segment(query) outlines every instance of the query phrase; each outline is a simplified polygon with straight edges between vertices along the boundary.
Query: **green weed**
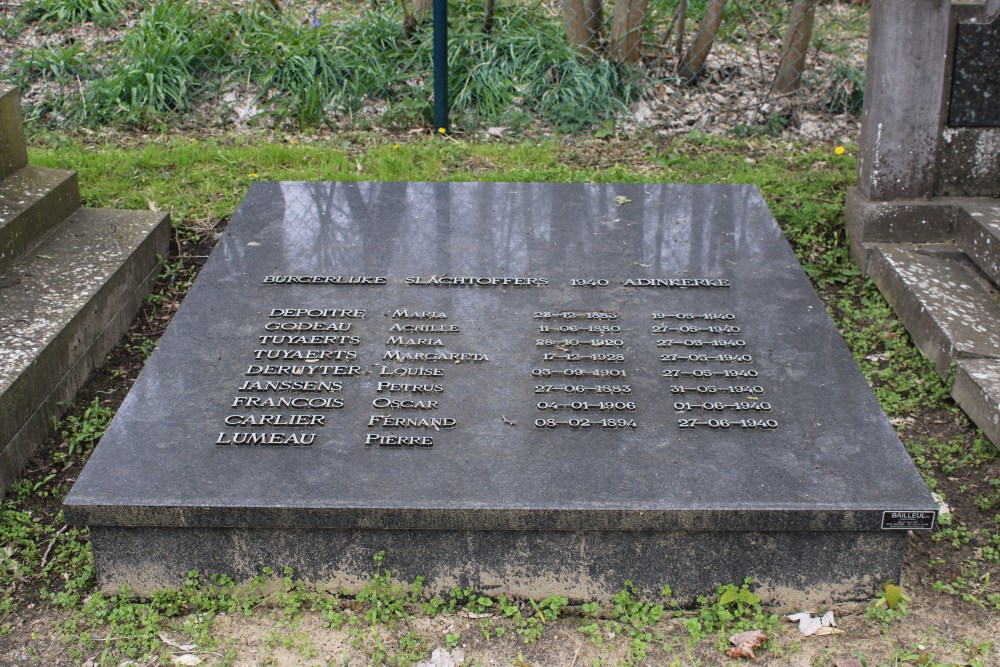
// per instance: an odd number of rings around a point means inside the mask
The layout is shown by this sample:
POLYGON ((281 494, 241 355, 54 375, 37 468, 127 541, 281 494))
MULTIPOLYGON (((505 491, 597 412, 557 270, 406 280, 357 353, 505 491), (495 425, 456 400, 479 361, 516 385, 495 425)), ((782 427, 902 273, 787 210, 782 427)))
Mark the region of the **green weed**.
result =
POLYGON ((717 587, 714 596, 697 596, 697 608, 690 617, 685 617, 682 621, 689 633, 692 641, 697 641, 706 636, 714 633, 722 636, 750 630, 762 630, 769 633, 776 625, 778 620, 776 615, 767 614, 762 608, 760 598, 751 590, 752 580, 748 578, 739 586, 728 584, 717 587))
MULTIPOLYGON (((648 648, 651 643, 656 642, 662 643, 664 639, 664 632, 653 629, 665 613, 665 607, 662 603, 655 604, 641 599, 632 581, 626 580, 622 589, 613 598, 614 606, 611 619, 607 624, 607 628, 613 632, 627 637, 629 642, 628 651, 625 663, 630 665, 644 662, 648 657, 648 648)), ((669 598, 671 593, 668 586, 663 589, 664 596, 669 598)))
POLYGON ((53 430, 57 431, 62 438, 62 442, 53 455, 54 463, 68 465, 74 462, 77 457, 86 458, 103 435, 114 414, 109 407, 101 405, 99 400, 96 396, 80 416, 71 413, 62 420, 52 417, 53 430))
POLYGON ((828 83, 830 92, 825 104, 827 112, 841 114, 845 113, 859 117, 863 108, 864 96, 864 69, 848 63, 837 63, 827 75, 833 81, 828 83))
POLYGON ((371 579, 361 590, 356 599, 367 606, 364 616, 369 625, 392 624, 398 620, 407 616, 406 604, 415 603, 419 597, 423 579, 419 578, 410 586, 393 582, 391 569, 383 568, 385 552, 378 552, 373 557, 375 569, 371 579))
POLYGON ((971 558, 963 563, 961 574, 956 576, 948 584, 939 580, 935 582, 934 587, 936 591, 959 597, 965 601, 975 604, 985 611, 1000 612, 1000 592, 991 589, 991 575, 990 571, 982 572, 982 564, 971 558))
POLYGON ((892 623, 908 616, 907 603, 909 599, 900 588, 891 582, 887 582, 872 604, 865 609, 866 617, 879 622, 882 628, 883 634, 888 634, 889 628, 892 623))
POLYGON ((953 547, 958 548, 967 543, 973 538, 973 531, 966 525, 957 519, 951 514, 944 514, 939 516, 935 530, 931 537, 935 541, 944 541, 950 543, 953 547))
MULTIPOLYGON (((254 105, 279 126, 293 118, 300 128, 319 125, 353 126, 353 115, 377 100, 387 105, 379 121, 389 127, 425 125, 431 121, 431 31, 424 27, 407 35, 399 2, 353 15, 318 15, 305 24, 292 12, 275 13, 267 3, 250 2, 238 8, 202 5, 191 0, 170 0, 145 6, 120 44, 112 44, 102 58, 101 76, 82 76, 97 68, 72 47, 59 51, 29 53, 20 75, 24 84, 50 77, 79 77, 83 98, 66 96, 29 111, 30 116, 71 123, 153 125, 192 110, 197 102, 215 99, 220 110, 233 105, 219 100, 225 90, 244 85, 254 105)), ((639 73, 603 60, 586 59, 566 43, 561 23, 540 5, 500 4, 492 32, 481 30, 482 0, 455 6, 449 38, 451 110, 458 128, 471 129, 483 123, 526 126, 533 117, 543 118, 562 131, 575 131, 622 113, 641 94, 644 84, 639 73)), ((119 6, 123 0, 37 0, 51 5, 109 7, 102 16, 116 16, 109 6, 119 6)))

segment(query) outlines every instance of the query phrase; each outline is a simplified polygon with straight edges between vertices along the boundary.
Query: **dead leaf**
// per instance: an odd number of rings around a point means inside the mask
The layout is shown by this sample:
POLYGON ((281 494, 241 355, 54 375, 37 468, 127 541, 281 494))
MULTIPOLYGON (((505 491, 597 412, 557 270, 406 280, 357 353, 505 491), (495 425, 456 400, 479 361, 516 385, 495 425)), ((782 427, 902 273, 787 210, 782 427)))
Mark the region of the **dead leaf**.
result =
POLYGON ((360 162, 356 162, 356 166, 355 164, 357 174, 358 173, 362 173, 364 169, 361 163, 360 162))
POLYGON ((628 197, 623 195, 619 195, 614 198, 617 205, 623 205, 631 202, 632 200, 628 197))
POLYGON ((839 634, 843 632, 843 631, 837 628, 827 627, 820 627, 815 631, 814 636, 826 636, 830 635, 839 634))
POLYGON ((193 651, 197 649, 197 644, 180 644, 174 641, 164 633, 159 633, 158 636, 163 643, 185 652, 193 651))
POLYGON ((819 636, 835 634, 841 632, 836 629, 836 625, 832 611, 829 611, 821 617, 814 617, 811 612, 804 612, 788 615, 787 618, 794 622, 798 622, 800 632, 805 636, 819 636))
POLYGON ((754 649, 760 646, 763 642, 768 640, 769 636, 763 630, 754 630, 736 634, 730 637, 730 642, 734 644, 734 648, 730 649, 728 653, 731 658, 749 658, 753 660, 758 659, 754 653, 754 649))
POLYGON ((247 247, 256 247, 260 245, 259 243, 254 241, 251 241, 247 243, 247 247))
POLYGON ((53 256, 49 255, 42 254, 38 254, 37 257, 41 259, 44 259, 49 260, 53 259, 53 256))
POLYGON ((152 200, 147 200, 147 204, 150 211, 158 211, 160 210, 157 204, 152 200))

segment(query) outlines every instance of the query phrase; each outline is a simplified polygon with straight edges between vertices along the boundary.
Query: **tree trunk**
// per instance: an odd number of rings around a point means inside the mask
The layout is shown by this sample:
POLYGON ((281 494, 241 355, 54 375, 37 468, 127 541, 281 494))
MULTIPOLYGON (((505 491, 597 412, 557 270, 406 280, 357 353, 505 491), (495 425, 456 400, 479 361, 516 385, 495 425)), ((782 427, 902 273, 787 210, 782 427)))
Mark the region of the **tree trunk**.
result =
POLYGON ((800 85, 805 66, 808 49, 814 22, 817 0, 796 0, 791 8, 780 61, 774 84, 772 89, 775 94, 782 95, 793 92, 800 85))
POLYGON ((640 61, 641 51, 641 45, 644 23, 648 7, 648 0, 616 0, 611 30, 611 57, 618 62, 627 62, 634 63, 640 61))
POLYGON ((676 26, 676 38, 674 46, 675 56, 679 62, 683 54, 683 49, 684 35, 687 18, 687 0, 680 0, 677 11, 676 26))
POLYGON ((404 15, 404 34, 409 37, 413 35, 417 27, 431 12, 433 5, 433 0, 402 0, 404 15))
POLYGON ((486 0, 484 10, 484 14, 483 29, 484 33, 489 34, 492 32, 495 9, 495 0, 486 0))
POLYGON ((693 80, 700 74, 711 50, 713 41, 719 30, 728 0, 709 0, 705 13, 700 22, 694 39, 687 51, 678 69, 679 75, 686 80, 693 80))
POLYGON ((576 48, 594 53, 598 53, 600 42, 600 33, 603 20, 603 11, 602 0, 562 0, 562 8, 564 25, 568 42, 576 48))

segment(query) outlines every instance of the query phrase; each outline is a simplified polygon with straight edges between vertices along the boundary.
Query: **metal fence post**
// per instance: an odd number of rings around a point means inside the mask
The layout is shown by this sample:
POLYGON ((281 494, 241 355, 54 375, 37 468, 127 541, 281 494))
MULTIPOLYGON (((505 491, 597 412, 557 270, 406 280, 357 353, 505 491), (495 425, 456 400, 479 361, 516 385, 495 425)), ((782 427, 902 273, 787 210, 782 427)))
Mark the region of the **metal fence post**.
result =
POLYGON ((448 91, 448 70, 447 51, 448 45, 447 0, 433 0, 433 58, 434 80, 434 120, 436 133, 446 133, 448 129, 448 112, 449 108, 448 91))

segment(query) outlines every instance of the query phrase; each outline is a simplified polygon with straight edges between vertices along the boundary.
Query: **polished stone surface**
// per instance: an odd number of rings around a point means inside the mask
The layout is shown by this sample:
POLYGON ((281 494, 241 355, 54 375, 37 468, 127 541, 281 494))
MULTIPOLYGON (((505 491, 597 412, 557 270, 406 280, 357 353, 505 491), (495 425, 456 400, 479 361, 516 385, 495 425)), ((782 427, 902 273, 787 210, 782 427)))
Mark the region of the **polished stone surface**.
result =
POLYGON ((750 186, 581 184, 265 183, 254 184, 66 501, 70 521, 91 524, 102 586, 130 585, 138 591, 173 582, 189 569, 223 569, 248 577, 258 567, 294 564, 308 579, 355 580, 369 571, 369 547, 429 551, 400 571, 434 575, 427 585, 444 590, 459 572, 467 585, 486 587, 504 575, 516 590, 548 590, 547 554, 586 552, 593 568, 616 574, 562 591, 610 597, 630 575, 649 589, 668 580, 693 595, 738 569, 780 586, 833 585, 842 594, 864 597, 882 579, 899 575, 903 532, 880 530, 885 510, 934 511, 934 504, 756 189, 750 186), (807 542, 844 566, 812 574, 777 557, 800 550, 807 542), (673 556, 632 572, 625 566, 647 550, 668 549, 673 556), (677 550, 688 539, 718 547, 701 561, 691 550, 677 550), (326 283, 268 284, 275 276, 322 276, 326 283), (266 351, 324 359, 265 361, 266 351), (267 382, 331 382, 265 391, 267 382), (767 542, 760 559, 746 559, 747 545, 767 542), (395 437, 426 446, 385 447, 395 437), (275 407, 281 398, 298 400, 298 407, 275 407), (239 436, 259 439, 255 446, 238 446, 239 436), (261 426, 263 419, 300 423, 261 426), (513 573, 508 558, 524 563, 513 573))
POLYGON ((133 525, 441 528, 863 530, 878 529, 882 510, 933 508, 928 494, 755 188, 745 186, 317 183, 268 183, 254 185, 66 502, 76 521, 133 525), (288 350, 356 350, 356 360, 297 364, 359 370, 360 374, 322 378, 342 383, 341 392, 287 394, 238 392, 247 380, 294 380, 315 376, 247 376, 256 350, 282 347, 259 343, 269 321, 349 323, 360 345, 284 346, 288 350), (231 406, 238 396, 286 396, 343 398, 343 409, 247 409, 231 406), (435 276, 519 277, 548 280, 545 286, 413 286, 405 278, 435 276), (457 324, 459 333, 426 334, 443 348, 389 345, 392 324, 457 324), (622 354, 625 362, 542 360, 545 353, 566 354, 557 347, 535 345, 543 340, 622 340, 622 347, 572 346, 572 354, 622 354), (311 446, 239 446, 215 444, 238 432, 316 433, 311 446), (267 285, 268 275, 384 276, 387 285, 267 285), (231 415, 319 415, 311 427, 238 428, 224 423, 231 415), (385 359, 387 352, 437 352, 485 354, 489 361, 403 363, 385 359), (622 282, 639 279, 703 279, 731 281, 731 288, 623 287, 622 282), (364 309, 365 318, 269 318, 272 309, 364 309), (382 428, 369 421, 382 416, 455 419, 455 428, 382 428), (776 420, 777 429, 679 427, 680 419, 776 420), (433 447, 391 448, 365 445, 368 434, 433 437, 433 447), (537 403, 634 402, 634 411, 539 410, 537 403), (624 370, 627 378, 539 378, 532 369, 624 370), (535 427, 536 419, 567 420, 633 419, 637 427, 535 427), (621 327, 615 333, 539 333, 539 326, 580 322, 621 327), (371 405, 376 398, 437 400, 437 410, 382 410, 371 405), (751 362, 660 361, 664 354, 751 355, 751 362), (617 320, 537 319, 536 312, 616 312, 617 320), (739 333, 653 333, 661 326, 739 326, 739 333), (771 410, 675 409, 675 403, 770 404, 771 410), (665 340, 744 341, 746 347, 656 347, 665 340), (535 392, 544 387, 629 387, 631 394, 535 392), (377 391, 384 382, 441 386, 442 391, 420 394, 377 391), (654 313, 731 314, 734 320, 653 320, 654 313), (424 368, 443 375, 397 379, 378 376, 382 368, 424 368), (400 320, 389 317, 396 310, 445 312, 443 320, 400 320), (572 279, 607 279, 610 287, 569 286, 572 279), (716 373, 715 377, 662 377, 671 371, 716 373), (718 377, 724 371, 756 371, 759 377, 718 377), (717 387, 716 394, 698 394, 701 385, 717 387), (724 387, 752 388, 723 394, 724 387))
POLYGON ((1000 48, 1000 20, 995 20, 991 23, 982 24, 959 23, 957 29, 948 124, 952 127, 1000 127, 1000 48))

